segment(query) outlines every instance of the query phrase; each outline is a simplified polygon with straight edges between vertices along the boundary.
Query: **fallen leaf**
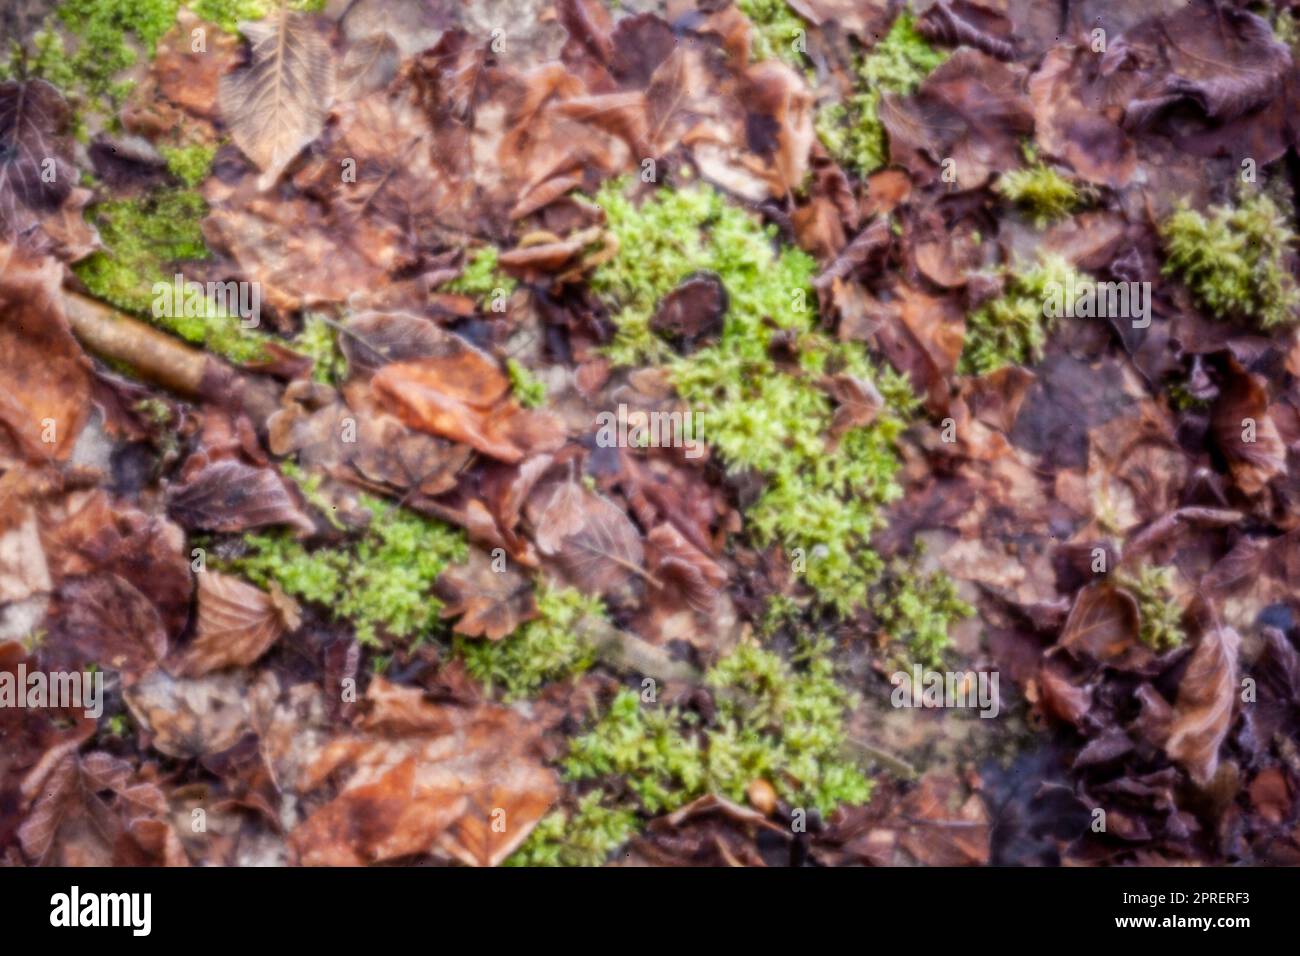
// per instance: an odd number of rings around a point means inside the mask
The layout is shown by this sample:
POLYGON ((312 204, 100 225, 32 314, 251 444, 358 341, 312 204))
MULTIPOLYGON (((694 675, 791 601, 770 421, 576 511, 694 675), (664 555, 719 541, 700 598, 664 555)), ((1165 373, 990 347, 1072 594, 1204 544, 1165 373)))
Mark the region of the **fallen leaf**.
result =
POLYGON ((520 624, 537 616, 532 583, 514 568, 507 566, 497 569, 495 561, 479 548, 473 548, 464 564, 449 567, 438 579, 435 589, 445 606, 441 612, 443 618, 460 617, 453 629, 457 633, 495 641, 513 633, 520 624))
POLYGON ((314 531, 316 526, 301 508, 282 478, 273 469, 256 467, 234 459, 222 459, 203 466, 171 492, 168 503, 169 513, 186 528, 231 532, 276 525, 287 525, 306 533, 314 531))
POLYGON ((295 630, 300 622, 300 613, 296 603, 276 587, 269 593, 233 576, 214 571, 207 571, 198 575, 196 636, 192 643, 185 648, 174 670, 181 677, 200 677, 212 671, 250 665, 265 653, 284 633, 295 630))
POLYGON ((321 133, 332 95, 333 61, 330 48, 309 16, 281 7, 264 20, 242 22, 241 30, 249 43, 248 61, 238 69, 221 77, 218 90, 221 113, 237 146, 262 170, 259 188, 269 189, 301 150, 321 133))
POLYGON ((1218 769, 1220 747, 1230 730, 1238 691, 1238 654, 1241 638, 1234 629, 1220 627, 1205 632, 1200 639, 1179 685, 1173 720, 1165 750, 1169 757, 1183 766, 1199 784, 1208 784, 1218 769))

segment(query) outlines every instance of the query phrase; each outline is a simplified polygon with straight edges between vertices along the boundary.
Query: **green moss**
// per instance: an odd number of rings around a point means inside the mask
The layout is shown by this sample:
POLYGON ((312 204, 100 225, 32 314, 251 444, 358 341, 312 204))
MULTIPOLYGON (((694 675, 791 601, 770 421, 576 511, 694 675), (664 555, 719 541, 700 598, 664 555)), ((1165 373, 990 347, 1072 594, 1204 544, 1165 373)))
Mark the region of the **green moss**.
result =
POLYGON ((335 331, 322 315, 314 313, 308 313, 304 316, 302 330, 292 339, 291 348, 313 360, 312 380, 330 385, 337 385, 345 377, 347 361, 338 344, 335 331))
POLYGON ((618 333, 609 354, 620 364, 655 363, 666 366, 681 397, 703 423, 703 438, 720 454, 730 472, 756 471, 766 479, 766 489, 748 514, 748 528, 760 545, 780 543, 794 559, 799 548, 806 562, 805 580, 823 604, 845 613, 864 600, 881 567, 866 543, 882 523, 880 506, 898 498, 896 441, 916 403, 905 380, 891 370, 876 368, 858 343, 834 343, 817 329, 811 280, 817 269, 814 261, 800 250, 778 247, 774 232, 709 188, 661 189, 637 207, 616 183, 605 186, 597 197, 620 252, 593 274, 592 287, 610 303, 618 333), (659 298, 697 270, 715 273, 727 288, 729 307, 719 341, 682 358, 649 328, 659 298), (823 374, 842 372, 874 381, 887 405, 870 425, 848 431, 833 454, 826 445, 833 404, 817 382, 823 374), (788 339, 799 360, 795 370, 778 364, 771 351, 778 332, 788 339))
POLYGON ((1300 311, 1300 291, 1290 270, 1290 259, 1295 250, 1295 235, 1286 218, 1270 196, 1260 192, 1243 199, 1238 205, 1212 207, 1206 216, 1182 203, 1160 229, 1166 252, 1165 274, 1178 274, 1201 304, 1217 318, 1252 320, 1264 329, 1295 321, 1300 311))
POLYGON ((386 639, 421 639, 441 627, 438 613, 442 606, 430 590, 435 580, 449 564, 465 560, 467 550, 463 535, 451 527, 363 494, 359 502, 372 518, 363 536, 349 546, 310 549, 300 541, 284 534, 246 535, 247 554, 231 563, 233 568, 264 588, 275 580, 285 592, 323 606, 334 618, 352 622, 359 642, 380 647, 386 639))
POLYGON ((184 147, 161 147, 160 152, 166 161, 168 170, 188 188, 195 188, 206 179, 216 152, 216 146, 193 145, 184 147))
POLYGON ((804 69, 807 65, 805 56, 795 45, 802 39, 806 48, 807 25, 784 0, 738 0, 736 7, 749 18, 754 27, 751 37, 751 57, 755 62, 776 58, 797 69, 804 69))
POLYGON ((887 136, 879 117, 879 107, 884 93, 907 95, 915 92, 927 75, 945 61, 948 54, 931 46, 916 29, 913 16, 905 10, 895 19, 888 32, 858 65, 856 91, 843 102, 831 104, 820 110, 816 122, 817 131, 828 150, 841 165, 865 175, 884 165, 888 158, 887 136))
POLYGON ((76 264, 74 270, 92 294, 124 311, 144 317, 161 328, 237 363, 264 361, 266 336, 241 328, 240 319, 225 312, 214 303, 206 301, 199 315, 154 315, 154 283, 170 283, 183 262, 208 258, 200 224, 207 208, 201 197, 190 189, 164 190, 139 198, 112 200, 92 205, 87 216, 98 229, 105 248, 76 264))
POLYGON ((1082 202, 1083 196, 1080 189, 1054 169, 1039 162, 1032 162, 1028 167, 1001 174, 995 186, 996 191, 1018 206, 1026 210, 1036 227, 1042 228, 1071 214, 1082 202))
POLYGON ((622 690, 590 732, 574 739, 564 766, 571 780, 607 780, 612 792, 627 793, 638 809, 650 814, 668 812, 709 791, 741 802, 751 781, 766 779, 781 798, 793 805, 812 806, 825 815, 841 804, 861 804, 869 798, 871 785, 860 769, 842 756, 846 742, 844 722, 854 697, 835 680, 834 668, 822 645, 807 645, 793 667, 777 654, 752 645, 742 645, 715 665, 704 678, 714 693, 716 711, 706 724, 693 713, 643 703, 634 691, 622 690))
POLYGON ((142 52, 152 58, 158 41, 173 25, 180 5, 179 0, 64 0, 58 10, 58 16, 77 42, 70 64, 79 81, 92 96, 104 98, 114 107, 124 100, 131 84, 114 82, 118 74, 134 65, 142 52))
POLYGON ((1181 646, 1186 636, 1182 623, 1183 609, 1173 597, 1173 568, 1143 565, 1136 572, 1116 571, 1116 583, 1131 593, 1138 603, 1140 619, 1139 640, 1154 651, 1162 652, 1181 646))
POLYGON ((600 789, 582 796, 574 813, 563 810, 552 812, 540 821, 519 849, 505 862, 508 866, 572 867, 595 867, 605 863, 612 852, 625 843, 637 829, 637 815, 625 809, 608 807, 604 803, 605 795, 600 789))
POLYGON ((594 650, 588 635, 590 626, 605 615, 599 598, 585 596, 572 588, 558 589, 542 587, 537 594, 538 617, 526 623, 515 633, 499 641, 457 639, 455 643, 457 653, 464 659, 467 671, 491 691, 500 690, 508 700, 530 696, 547 683, 580 674, 594 663, 594 650))
POLYGON ((939 666, 949 645, 949 633, 956 621, 974 615, 974 609, 959 597, 953 581, 943 572, 921 573, 914 561, 897 560, 892 563, 887 577, 872 599, 872 609, 880 625, 889 636, 903 647, 909 662, 931 667, 939 666))
POLYGON ((448 283, 445 287, 448 291, 480 298, 501 294, 508 297, 516 287, 516 280, 498 269, 499 252, 494 246, 482 246, 470 255, 460 276, 448 283))
MULTIPOLYGON (((193 12, 203 19, 216 24, 228 32, 237 32, 239 22, 257 20, 269 15, 276 8, 276 0, 192 0, 187 4, 193 12)), ((288 0, 287 6, 291 9, 309 12, 321 12, 325 7, 328 0, 288 0)))
POLYGON ((1026 271, 1012 276, 1004 293, 968 316, 963 350, 958 369, 964 374, 986 374, 1008 365, 1032 363, 1040 359, 1052 321, 1048 314, 1047 303, 1085 280, 1066 260, 1057 255, 1047 255, 1026 271))
POLYGON ((506 363, 507 369, 513 392, 517 400, 524 406, 530 408, 539 407, 546 403, 547 391, 545 384, 541 381, 525 366, 511 357, 506 363))

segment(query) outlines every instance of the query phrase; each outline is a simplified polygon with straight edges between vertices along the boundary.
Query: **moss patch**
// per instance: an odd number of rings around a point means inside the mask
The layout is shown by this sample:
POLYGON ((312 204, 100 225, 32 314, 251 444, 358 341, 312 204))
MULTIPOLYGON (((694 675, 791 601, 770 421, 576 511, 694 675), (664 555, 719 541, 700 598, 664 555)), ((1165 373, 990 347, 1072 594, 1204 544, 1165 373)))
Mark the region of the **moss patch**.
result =
POLYGON ((1139 640, 1155 652, 1162 652, 1181 646, 1186 636, 1182 623, 1183 610, 1173 596, 1173 568, 1143 565, 1134 572, 1116 571, 1116 582, 1132 594, 1138 603, 1140 619, 1139 640))
POLYGON ((1028 365, 1040 359, 1052 321, 1048 314, 1047 302, 1086 280, 1061 256, 1049 255, 1027 270, 1012 276, 1004 293, 968 316, 963 350, 958 369, 964 374, 985 374, 1012 364, 1028 365))
POLYGON ((537 594, 538 617, 526 623, 515 633, 499 641, 456 639, 456 653, 464 659, 467 671, 486 686, 490 692, 500 690, 508 700, 528 697, 549 682, 574 676, 590 667, 594 661, 594 650, 587 635, 590 624, 604 617, 603 606, 598 598, 586 596, 571 588, 557 589, 542 587, 537 594))
POLYGON ((1238 205, 1212 207, 1206 215, 1181 204, 1160 229, 1167 257, 1163 272, 1181 277, 1200 304, 1217 318, 1251 320, 1264 329, 1295 321, 1300 312, 1300 291, 1290 270, 1290 260, 1295 251, 1295 234, 1273 199, 1260 191, 1242 200, 1238 205))
POLYGON ((98 229, 105 248, 75 265, 74 270, 92 294, 124 311, 144 317, 161 328, 237 363, 264 361, 266 337, 241 327, 239 318, 228 314, 206 300, 198 315, 155 314, 153 286, 157 283, 171 284, 182 263, 209 257, 199 224, 208 209, 199 194, 187 189, 159 191, 144 197, 100 202, 89 209, 89 219, 98 229))
POLYGON ((1037 228, 1042 228, 1071 214, 1083 201, 1083 192, 1069 180, 1054 169, 1039 162, 1033 162, 1025 168, 1001 174, 995 186, 996 191, 1026 212, 1037 228))
POLYGON ((928 667, 938 667, 949 645, 949 630, 958 620, 972 616, 976 611, 958 596, 954 583, 945 573, 921 573, 914 562, 898 560, 891 564, 886 580, 873 596, 872 609, 881 627, 904 648, 909 663, 918 663, 928 667))
POLYGON ((604 864, 612 852, 625 843, 637 831, 637 816, 627 809, 606 807, 604 791, 595 790, 582 797, 573 813, 562 809, 549 814, 540 821, 520 848, 506 862, 506 866, 592 867, 604 864))
POLYGON ((174 147, 164 146, 160 148, 160 152, 166 161, 168 170, 188 188, 195 188, 206 179, 216 152, 216 146, 193 145, 184 147, 174 147))
POLYGON ((750 783, 761 778, 770 782, 779 796, 794 806, 811 806, 825 815, 841 804, 861 804, 869 798, 872 785, 859 768, 842 756, 846 742, 844 722, 854 697, 835 680, 833 665, 822 646, 808 644, 793 667, 777 654, 753 645, 742 645, 715 665, 705 676, 717 704, 713 717, 705 723, 696 714, 644 703, 635 691, 622 690, 590 732, 574 739, 564 766, 569 779, 602 781, 614 793, 626 794, 636 808, 652 815, 669 811, 708 791, 741 802, 750 783))
POLYGON ((878 116, 882 95, 887 92, 903 95, 914 93, 926 76, 946 60, 947 52, 933 48, 916 30, 913 16, 905 10, 894 21, 889 31, 862 60, 857 70, 856 91, 843 102, 828 105, 819 111, 816 124, 817 132, 830 153, 843 166, 865 175, 884 165, 888 158, 887 135, 878 116))
POLYGON ((507 371, 514 395, 523 406, 530 408, 536 408, 545 404, 547 397, 547 390, 545 384, 541 381, 525 366, 512 358, 506 361, 507 371))
POLYGON ((499 295, 510 296, 518 283, 510 276, 501 271, 498 266, 499 256, 498 250, 492 246, 483 246, 470 255, 460 276, 448 283, 445 287, 448 291, 480 298, 499 295))
POLYGON ((439 612, 443 604, 430 591, 435 580, 449 564, 466 560, 467 549, 462 532, 379 499, 364 495, 358 500, 372 518, 364 536, 349 546, 310 549, 300 541, 285 534, 246 535, 247 553, 231 563, 233 568, 264 588, 276 581, 285 592, 320 605, 334 618, 353 622, 360 643, 381 647, 386 639, 419 640, 440 629, 439 612))
POLYGON ((621 364, 652 362, 666 366, 681 397, 703 423, 703 436, 732 472, 755 471, 766 479, 766 488, 748 513, 748 527, 759 545, 780 544, 793 559, 801 552, 806 568, 804 579, 822 604, 843 613, 864 602, 882 567, 867 541, 882 524, 881 507, 902 493, 894 478, 900 464, 894 446, 916 404, 906 380, 891 369, 876 368, 859 344, 834 342, 817 329, 811 281, 817 266, 803 251, 777 245, 775 234, 709 188, 661 189, 637 207, 617 183, 605 186, 597 198, 619 243, 619 254, 595 272, 592 286, 610 302, 618 332, 610 354, 621 364), (649 328, 658 300, 689 275, 702 270, 717 274, 728 291, 729 307, 720 341, 682 358, 649 328), (818 383, 827 374, 846 373, 875 383, 887 403, 870 425, 849 430, 832 453, 826 442, 834 406, 818 383), (777 335, 797 357, 793 368, 773 357, 777 335))
POLYGON ((748 17, 754 27, 751 37, 751 58, 758 61, 776 58, 797 69, 806 69, 807 63, 806 58, 796 45, 802 40, 806 50, 806 25, 784 0, 737 0, 737 8, 748 17))

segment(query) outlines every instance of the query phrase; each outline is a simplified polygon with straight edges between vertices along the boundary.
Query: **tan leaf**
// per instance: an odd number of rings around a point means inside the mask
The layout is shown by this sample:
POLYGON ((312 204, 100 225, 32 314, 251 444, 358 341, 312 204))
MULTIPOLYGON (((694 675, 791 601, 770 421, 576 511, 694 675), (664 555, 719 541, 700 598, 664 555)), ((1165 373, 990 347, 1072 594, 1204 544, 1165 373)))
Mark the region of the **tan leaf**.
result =
POLYGON ((329 47, 308 16, 283 8, 262 21, 241 23, 241 30, 250 43, 248 64, 220 78, 219 93, 220 110, 236 144, 263 172, 258 188, 268 189, 298 153, 321 133, 332 95, 333 61, 329 47))
POLYGON ((623 510, 613 502, 572 479, 541 486, 529 504, 529 517, 540 552, 555 558, 573 585, 585 592, 609 596, 624 589, 633 575, 646 576, 641 535, 623 510))
POLYGON ((268 593, 234 576, 210 570, 198 576, 197 637, 187 648, 178 664, 177 674, 194 678, 222 668, 250 665, 267 651, 284 632, 295 630, 301 621, 298 605, 276 586, 268 593))
POLYGON ((346 779, 337 795, 296 828, 289 838, 302 863, 310 865, 358 865, 430 853, 443 853, 469 865, 495 866, 516 848, 559 795, 555 776, 537 759, 537 732, 514 711, 487 702, 470 707, 429 703, 418 689, 394 686, 376 677, 366 693, 372 710, 355 730, 324 745, 296 783, 300 792, 313 792, 341 773, 346 779))
POLYGON ((682 596, 693 609, 706 614, 713 610, 720 589, 726 580, 726 574, 722 567, 688 541, 673 525, 665 523, 652 528, 646 539, 655 550, 651 565, 656 577, 671 591, 682 596))
POLYGON ((153 738, 152 746, 163 753, 184 759, 219 753, 232 747, 250 727, 245 703, 248 693, 247 672, 237 671, 194 679, 177 679, 158 669, 125 693, 124 699, 132 715, 153 738))
POLYGON ((1137 601, 1126 591, 1103 581, 1081 589, 1067 619, 1058 643, 1076 657, 1125 670, 1141 670, 1153 660, 1154 654, 1138 640, 1140 622, 1137 601))
POLYGON ((1203 634, 1179 686, 1171 732, 1165 748, 1169 757, 1184 766, 1197 782, 1205 784, 1213 778, 1218 767, 1218 751, 1230 728, 1238 686, 1238 651, 1241 639, 1236 631, 1227 627, 1221 627, 1203 634))
POLYGON ((493 565, 493 559, 480 549, 472 548, 467 563, 448 568, 438 579, 435 589, 446 605, 441 612, 442 618, 461 617, 454 627, 456 633, 498 640, 513 632, 520 624, 535 617, 537 613, 531 582, 514 568, 507 566, 498 571, 493 565))

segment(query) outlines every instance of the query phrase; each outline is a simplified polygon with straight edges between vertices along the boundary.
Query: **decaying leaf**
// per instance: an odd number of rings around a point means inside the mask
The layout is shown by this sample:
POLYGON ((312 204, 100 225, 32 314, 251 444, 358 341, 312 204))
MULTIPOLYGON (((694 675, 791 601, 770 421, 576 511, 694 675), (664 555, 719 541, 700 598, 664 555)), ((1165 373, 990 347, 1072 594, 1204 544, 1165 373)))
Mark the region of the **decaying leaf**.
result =
POLYGON ((71 114, 66 102, 55 87, 43 80, 35 79, 22 82, 8 81, 0 84, 0 239, 12 238, 39 218, 54 212, 67 200, 77 183, 77 173, 72 161, 72 143, 67 129, 71 114))
POLYGON ((309 533, 316 527, 299 505, 281 477, 273 469, 256 467, 234 459, 222 459, 205 465, 174 490, 169 500, 169 512, 183 525, 190 528, 220 531, 240 531, 273 525, 287 525, 309 533))
POLYGON ((1230 729, 1239 689, 1237 677, 1240 636, 1230 628, 1220 627, 1203 633, 1179 686, 1172 725, 1165 749, 1170 758, 1182 764, 1198 783, 1207 784, 1214 776, 1219 764, 1220 748, 1230 729))
POLYGON ((531 581, 511 566, 496 567, 497 559, 476 548, 471 550, 466 564, 449 568, 439 578, 435 589, 445 604, 441 614, 444 618, 459 617, 452 630, 468 636, 480 636, 490 640, 498 640, 510 634, 522 623, 536 616, 537 610, 531 581))
POLYGON ((333 61, 329 46, 309 16, 282 7, 264 20, 243 23, 240 28, 249 42, 248 63, 221 78, 219 95, 222 115, 237 146, 263 171, 258 186, 267 190, 304 147, 319 135, 326 117, 333 87, 333 61))
POLYGON ((200 677, 214 670, 250 665, 269 649, 283 633, 296 629, 301 620, 297 604, 274 585, 269 593, 230 575, 215 571, 208 571, 198 576, 196 637, 185 650, 175 670, 180 676, 200 677))

